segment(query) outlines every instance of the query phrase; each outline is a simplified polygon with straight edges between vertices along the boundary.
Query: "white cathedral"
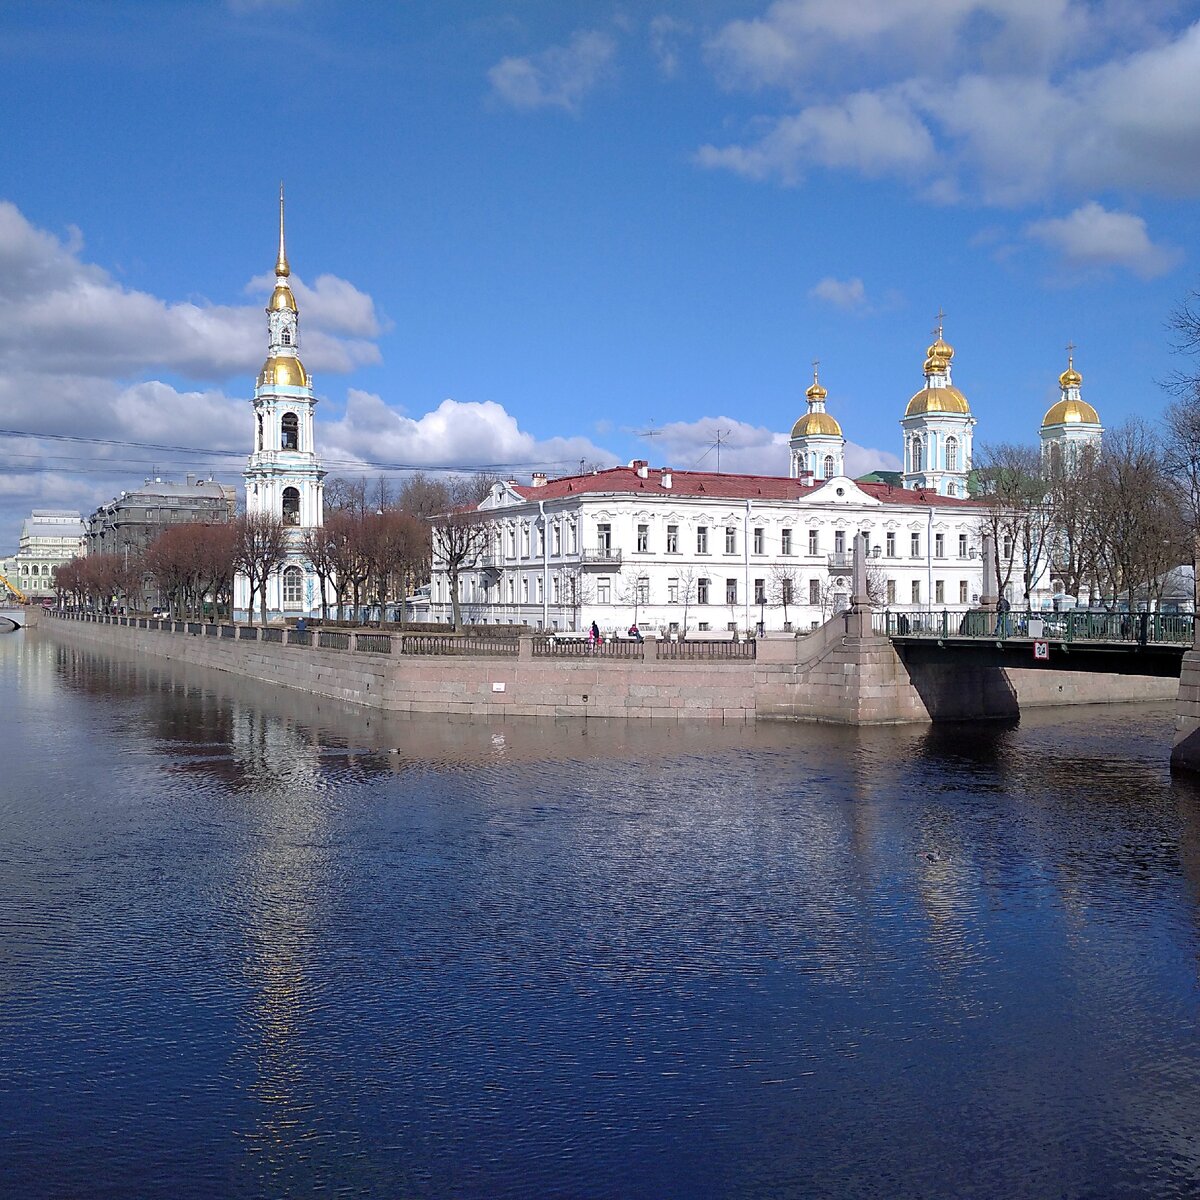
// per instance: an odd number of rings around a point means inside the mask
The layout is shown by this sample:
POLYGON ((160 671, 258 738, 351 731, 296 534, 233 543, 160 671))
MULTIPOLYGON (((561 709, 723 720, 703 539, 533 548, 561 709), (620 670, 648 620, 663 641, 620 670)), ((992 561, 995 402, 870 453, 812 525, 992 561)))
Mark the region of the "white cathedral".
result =
MULTIPOLYGON (((305 532, 323 525, 323 482, 325 475, 316 454, 314 424, 315 397, 312 380, 299 357, 300 340, 298 307, 289 282, 290 270, 285 247, 283 190, 281 185, 279 205, 279 239, 274 289, 266 310, 268 355, 257 378, 253 401, 253 449, 244 473, 246 514, 277 514, 283 523, 288 546, 287 561, 267 582, 266 610, 273 615, 314 615, 320 608, 320 582, 302 548, 305 532)), ((244 613, 249 605, 249 579, 239 574, 235 579, 234 608, 244 613)))

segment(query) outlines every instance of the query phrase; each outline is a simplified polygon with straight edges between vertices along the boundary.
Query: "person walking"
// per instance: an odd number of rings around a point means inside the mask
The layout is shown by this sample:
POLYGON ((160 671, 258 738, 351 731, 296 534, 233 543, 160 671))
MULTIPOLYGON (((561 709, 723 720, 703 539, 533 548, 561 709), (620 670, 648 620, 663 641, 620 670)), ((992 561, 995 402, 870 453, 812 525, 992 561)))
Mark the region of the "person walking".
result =
POLYGON ((588 636, 589 650, 594 654, 601 643, 601 637, 599 628, 597 622, 594 620, 591 625, 588 636))

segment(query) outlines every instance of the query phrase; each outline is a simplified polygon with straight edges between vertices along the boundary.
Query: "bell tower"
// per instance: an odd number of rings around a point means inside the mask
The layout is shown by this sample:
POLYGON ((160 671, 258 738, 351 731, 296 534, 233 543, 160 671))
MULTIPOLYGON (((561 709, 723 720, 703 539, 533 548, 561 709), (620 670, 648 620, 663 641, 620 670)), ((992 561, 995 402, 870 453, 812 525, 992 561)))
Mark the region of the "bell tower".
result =
MULTIPOLYGON (((285 247, 285 201, 282 183, 279 196, 279 235, 274 288, 266 309, 268 355, 257 377, 253 401, 253 450, 244 473, 247 514, 267 513, 279 516, 288 538, 289 558, 279 575, 268 583, 267 605, 269 613, 308 614, 319 605, 319 582, 303 553, 304 532, 323 524, 323 482, 325 475, 315 452, 313 381, 299 357, 300 339, 298 307, 290 285, 290 270, 285 247)), ((248 580, 238 577, 235 603, 244 609, 248 600, 248 580)))

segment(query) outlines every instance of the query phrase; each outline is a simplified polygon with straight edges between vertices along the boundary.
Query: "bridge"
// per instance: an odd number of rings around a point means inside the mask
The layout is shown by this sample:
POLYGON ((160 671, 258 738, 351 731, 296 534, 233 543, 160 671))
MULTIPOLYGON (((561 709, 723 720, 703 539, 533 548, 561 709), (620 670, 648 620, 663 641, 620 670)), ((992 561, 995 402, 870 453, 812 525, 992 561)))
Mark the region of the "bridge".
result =
POLYGON ((9 632, 25 627, 28 622, 28 610, 20 606, 6 606, 0 605, 0 633, 9 632))
POLYGON ((961 666, 1043 666, 1062 671, 1094 671, 1130 675, 1179 677, 1184 654, 1192 648, 1196 624, 1193 614, 1138 613, 1079 610, 1065 612, 1025 611, 995 612, 976 607, 908 612, 879 611, 872 615, 872 633, 889 638, 906 664, 956 662, 961 666))

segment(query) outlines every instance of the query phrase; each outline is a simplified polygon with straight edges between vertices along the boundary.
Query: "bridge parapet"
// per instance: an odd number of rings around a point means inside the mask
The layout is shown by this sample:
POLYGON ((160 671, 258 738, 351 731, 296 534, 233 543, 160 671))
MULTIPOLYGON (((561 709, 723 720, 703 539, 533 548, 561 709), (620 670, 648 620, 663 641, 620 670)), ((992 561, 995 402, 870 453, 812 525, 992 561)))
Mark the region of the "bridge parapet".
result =
POLYGON ((1080 610, 1049 612, 1035 610, 992 612, 976 607, 876 612, 873 618, 873 629, 878 634, 892 639, 931 638, 942 640, 1030 641, 1043 640, 1065 643, 1085 642, 1131 645, 1192 645, 1195 634, 1195 620, 1192 614, 1139 613, 1080 610))

